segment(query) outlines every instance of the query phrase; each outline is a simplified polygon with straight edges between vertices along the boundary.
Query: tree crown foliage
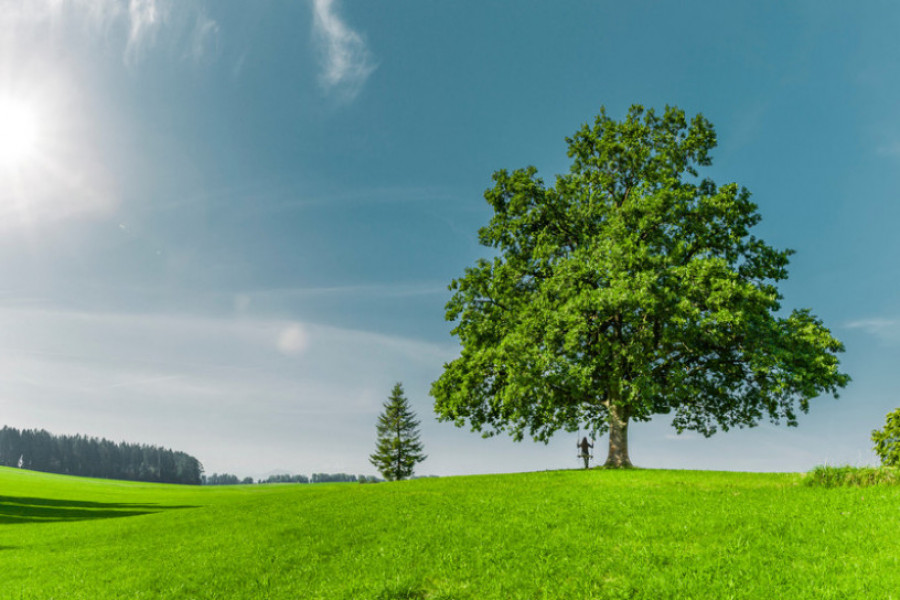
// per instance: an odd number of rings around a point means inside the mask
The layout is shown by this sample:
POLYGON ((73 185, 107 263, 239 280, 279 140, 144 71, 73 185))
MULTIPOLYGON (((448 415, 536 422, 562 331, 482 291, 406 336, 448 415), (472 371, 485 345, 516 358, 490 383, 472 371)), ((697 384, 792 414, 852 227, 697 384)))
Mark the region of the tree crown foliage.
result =
POLYGON ((717 137, 711 123, 699 114, 688 121, 683 111, 669 106, 661 114, 634 105, 621 122, 602 113, 567 139, 571 168, 550 186, 538 177, 535 167, 493 173, 494 186, 484 193, 494 216, 478 233, 480 243, 495 250, 494 258, 480 260, 452 283, 446 318, 457 323, 453 333, 462 345, 461 356, 447 365, 431 391, 439 419, 470 426, 488 436, 505 430, 518 440, 526 434, 546 442, 558 429, 573 431, 584 425, 605 433, 613 411, 623 420, 645 421, 657 414, 672 414, 674 428, 711 435, 719 428, 754 425, 764 418, 796 425, 798 411, 806 412, 811 399, 825 392, 834 394, 850 380, 837 369, 842 346, 807 308, 783 316, 777 282, 786 279, 790 250, 775 249, 750 233, 761 217, 747 190, 733 183, 720 186, 699 172, 710 164, 717 137))

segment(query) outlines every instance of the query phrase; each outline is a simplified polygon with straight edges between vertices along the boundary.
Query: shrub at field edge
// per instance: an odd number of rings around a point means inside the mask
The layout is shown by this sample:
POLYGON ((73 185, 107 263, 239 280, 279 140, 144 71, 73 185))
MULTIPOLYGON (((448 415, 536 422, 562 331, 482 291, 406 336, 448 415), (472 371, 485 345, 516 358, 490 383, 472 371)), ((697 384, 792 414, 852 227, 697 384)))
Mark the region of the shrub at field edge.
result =
POLYGON ((803 482, 806 486, 817 487, 866 487, 876 485, 900 485, 900 469, 889 467, 818 466, 804 475, 803 482))

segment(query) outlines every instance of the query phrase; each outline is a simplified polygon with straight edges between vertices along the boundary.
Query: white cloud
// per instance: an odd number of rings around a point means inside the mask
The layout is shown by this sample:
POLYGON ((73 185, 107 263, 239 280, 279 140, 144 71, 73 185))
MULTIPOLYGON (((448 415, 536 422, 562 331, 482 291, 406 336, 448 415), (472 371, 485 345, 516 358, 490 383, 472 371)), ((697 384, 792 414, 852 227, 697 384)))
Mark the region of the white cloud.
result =
POLYGON ((364 40, 361 35, 347 26, 335 11, 336 0, 313 0, 313 34, 322 57, 322 70, 320 81, 326 92, 333 93, 343 100, 349 101, 356 97, 363 85, 376 67, 364 40))

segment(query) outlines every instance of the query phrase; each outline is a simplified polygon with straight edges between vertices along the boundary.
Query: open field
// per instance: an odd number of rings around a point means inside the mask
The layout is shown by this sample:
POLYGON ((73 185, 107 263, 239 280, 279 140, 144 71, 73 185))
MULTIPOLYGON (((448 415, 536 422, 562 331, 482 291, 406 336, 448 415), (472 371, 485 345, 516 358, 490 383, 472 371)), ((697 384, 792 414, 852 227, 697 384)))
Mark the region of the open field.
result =
POLYGON ((80 479, 0 468, 0 595, 1 599, 312 598, 568 598, 900 598, 900 487, 821 489, 799 485, 800 475, 673 471, 570 471, 419 480, 377 485, 341 484, 247 486, 199 488, 80 479))

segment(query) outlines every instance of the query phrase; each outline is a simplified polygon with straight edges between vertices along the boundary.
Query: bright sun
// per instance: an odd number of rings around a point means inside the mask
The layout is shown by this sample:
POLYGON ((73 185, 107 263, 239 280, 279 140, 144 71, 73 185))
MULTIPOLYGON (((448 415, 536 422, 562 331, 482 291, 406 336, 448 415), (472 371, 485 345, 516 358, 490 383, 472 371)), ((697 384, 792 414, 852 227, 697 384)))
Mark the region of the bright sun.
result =
POLYGON ((0 167, 13 168, 20 166, 34 155, 38 141, 39 125, 36 113, 31 107, 19 101, 0 99, 0 167))

